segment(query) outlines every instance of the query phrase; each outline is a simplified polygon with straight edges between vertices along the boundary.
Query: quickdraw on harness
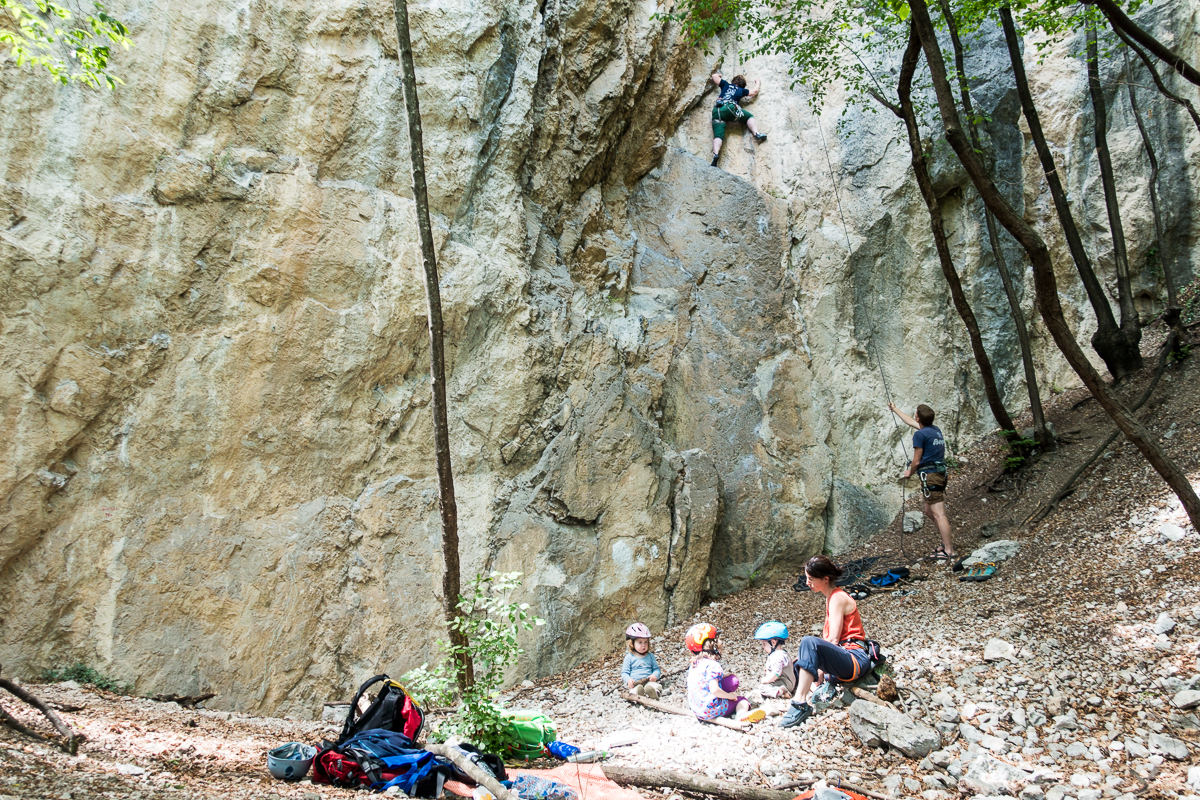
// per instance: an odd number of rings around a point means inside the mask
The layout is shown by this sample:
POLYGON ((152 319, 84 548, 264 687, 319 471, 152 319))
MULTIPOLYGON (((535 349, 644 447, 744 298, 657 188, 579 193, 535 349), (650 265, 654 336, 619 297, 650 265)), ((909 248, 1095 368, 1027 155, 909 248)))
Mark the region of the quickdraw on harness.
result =
POLYGON ((740 105, 733 101, 729 102, 716 104, 716 111, 718 116, 723 117, 726 109, 732 109, 733 119, 741 121, 745 118, 744 112, 740 105))
POLYGON ((945 483, 940 487, 929 487, 927 480, 927 476, 934 473, 943 475, 947 475, 947 467, 944 460, 937 460, 932 463, 932 468, 921 471, 918 473, 924 498, 928 500, 933 490, 944 490, 945 483))

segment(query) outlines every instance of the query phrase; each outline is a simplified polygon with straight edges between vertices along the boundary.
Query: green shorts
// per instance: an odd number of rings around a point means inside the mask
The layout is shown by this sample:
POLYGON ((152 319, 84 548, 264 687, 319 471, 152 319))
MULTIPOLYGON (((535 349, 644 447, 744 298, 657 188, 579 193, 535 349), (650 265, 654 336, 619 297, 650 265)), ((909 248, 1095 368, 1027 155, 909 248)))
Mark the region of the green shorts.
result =
POLYGON ((726 123, 737 120, 739 109, 742 121, 752 118, 752 113, 744 108, 735 109, 735 104, 729 103, 721 105, 714 106, 712 113, 712 125, 714 139, 724 139, 726 132, 726 123))

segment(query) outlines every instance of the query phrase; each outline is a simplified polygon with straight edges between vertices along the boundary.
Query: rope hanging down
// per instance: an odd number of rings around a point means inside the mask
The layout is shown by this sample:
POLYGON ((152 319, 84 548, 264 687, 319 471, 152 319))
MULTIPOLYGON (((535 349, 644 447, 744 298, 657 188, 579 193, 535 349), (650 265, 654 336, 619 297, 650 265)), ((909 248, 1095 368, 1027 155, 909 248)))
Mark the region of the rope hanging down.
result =
MULTIPOLYGON (((901 430, 900 443, 906 459, 902 467, 907 467, 912 458, 904 442, 904 432, 897 415, 890 410, 893 401, 887 379, 875 340, 873 319, 868 336, 868 346, 874 353, 894 425, 901 430)), ((851 242, 848 227, 844 213, 828 147, 824 135, 822 126, 818 116, 817 125, 826 159, 836 203, 846 239, 848 255, 851 249, 851 242)), ((907 479, 902 479, 902 513, 907 501, 907 479)), ((902 518, 900 530, 900 546, 901 554, 908 558, 904 548, 904 524, 902 518)))

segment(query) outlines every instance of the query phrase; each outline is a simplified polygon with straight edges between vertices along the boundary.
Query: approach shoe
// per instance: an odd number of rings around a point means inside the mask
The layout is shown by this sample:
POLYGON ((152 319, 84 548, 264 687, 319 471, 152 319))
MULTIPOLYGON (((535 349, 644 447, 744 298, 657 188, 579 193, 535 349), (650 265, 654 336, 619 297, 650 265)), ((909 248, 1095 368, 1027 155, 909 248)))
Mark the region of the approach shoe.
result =
POLYGON ((743 714, 736 717, 736 721, 743 723, 755 723, 765 719, 765 711, 759 707, 755 709, 749 710, 743 714))
POLYGON ((785 728, 789 728, 799 725, 814 715, 815 711, 814 707, 807 703, 789 703, 789 707, 778 727, 785 728))

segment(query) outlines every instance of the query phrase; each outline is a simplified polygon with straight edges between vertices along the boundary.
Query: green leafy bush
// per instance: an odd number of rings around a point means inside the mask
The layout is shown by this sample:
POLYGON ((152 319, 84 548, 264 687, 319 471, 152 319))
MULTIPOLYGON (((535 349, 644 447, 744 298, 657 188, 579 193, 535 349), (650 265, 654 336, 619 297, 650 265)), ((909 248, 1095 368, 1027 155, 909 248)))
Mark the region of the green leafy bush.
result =
MULTIPOLYGON (((460 596, 458 607, 464 614, 454 622, 454 627, 465 635, 474 665, 474 684, 465 691, 455 707, 453 716, 430 734, 435 737, 458 736, 489 752, 503 753, 514 744, 496 697, 503 685, 506 669, 516 663, 523 651, 518 642, 519 633, 544 624, 544 620, 530 616, 528 603, 512 603, 511 594, 521 586, 521 573, 492 572, 488 575, 475 575, 466 596, 460 596)), ((438 645, 443 659, 433 667, 426 664, 405 674, 401 680, 417 702, 427 706, 449 705, 453 700, 458 680, 458 648, 442 640, 438 645)))
POLYGON ((93 14, 73 13, 68 7, 46 0, 0 0, 0 13, 7 12, 11 25, 0 26, 0 46, 9 46, 11 56, 19 67, 25 64, 46 69, 54 79, 65 85, 72 82, 83 83, 95 88, 106 87, 113 90, 124 81, 108 72, 110 55, 109 42, 128 50, 131 44, 128 28, 119 20, 109 14, 105 6, 93 0, 93 14))
POLYGON ((122 683, 79 661, 75 665, 62 669, 45 669, 40 677, 44 683, 54 683, 66 681, 74 681, 80 684, 91 685, 103 690, 118 694, 129 695, 133 693, 133 685, 122 683))
POLYGON ((1003 430, 998 434, 1003 438, 1007 452, 1005 464, 1007 470, 1013 471, 1023 466, 1037 444, 1036 440, 1028 438, 1018 438, 1018 432, 1014 430, 1003 430))

